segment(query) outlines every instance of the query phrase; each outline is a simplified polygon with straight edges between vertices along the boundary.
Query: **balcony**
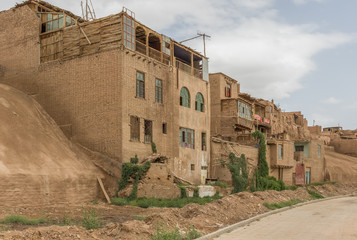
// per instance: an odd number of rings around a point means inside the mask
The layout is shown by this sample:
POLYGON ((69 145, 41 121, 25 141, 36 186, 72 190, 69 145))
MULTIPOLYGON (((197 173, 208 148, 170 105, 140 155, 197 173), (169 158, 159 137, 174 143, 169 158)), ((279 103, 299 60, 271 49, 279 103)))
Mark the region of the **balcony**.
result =
POLYGON ((240 117, 237 117, 237 120, 235 126, 236 129, 249 130, 253 129, 253 121, 240 117))
POLYGON ((202 70, 194 68, 187 64, 177 59, 176 60, 176 67, 179 69, 197 77, 201 79, 203 79, 203 75, 202 70))
POLYGON ((149 47, 147 47, 147 45, 139 41, 135 41, 135 51, 148 56, 154 59, 167 65, 170 65, 170 56, 153 48, 149 47), (148 50, 148 54, 147 52, 148 50))

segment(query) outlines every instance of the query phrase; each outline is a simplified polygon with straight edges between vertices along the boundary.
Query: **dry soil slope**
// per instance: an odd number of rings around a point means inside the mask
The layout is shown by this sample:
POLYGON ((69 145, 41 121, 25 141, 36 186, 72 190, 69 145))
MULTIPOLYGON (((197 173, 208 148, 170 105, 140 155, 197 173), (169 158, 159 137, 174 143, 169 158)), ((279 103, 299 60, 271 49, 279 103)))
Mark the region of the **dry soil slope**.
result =
POLYGON ((329 150, 327 150, 325 155, 326 159, 326 175, 329 176, 331 181, 336 181, 340 183, 346 183, 344 184, 353 183, 357 183, 357 158, 342 154, 329 150))
POLYGON ((76 202, 78 203, 95 199, 98 193, 98 189, 96 179, 96 175, 100 176, 101 172, 95 167, 87 156, 74 146, 66 138, 56 124, 34 99, 13 88, 0 84, 0 198, 1 205, 21 205, 48 204, 66 202, 76 202))

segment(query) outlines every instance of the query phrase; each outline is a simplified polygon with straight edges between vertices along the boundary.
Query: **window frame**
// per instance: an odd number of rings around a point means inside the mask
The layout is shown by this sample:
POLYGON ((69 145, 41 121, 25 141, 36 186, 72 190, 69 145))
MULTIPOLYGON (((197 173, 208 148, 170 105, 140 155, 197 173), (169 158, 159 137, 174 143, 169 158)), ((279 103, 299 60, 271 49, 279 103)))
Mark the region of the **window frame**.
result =
POLYGON ((131 141, 135 141, 140 142, 140 118, 136 116, 132 116, 131 114, 130 119, 130 139, 131 141), (136 125, 138 126, 133 126, 136 125), (134 122, 135 121, 137 122, 134 122))
POLYGON ((185 107, 190 108, 191 104, 190 103, 191 98, 190 97, 190 93, 188 89, 189 88, 183 87, 182 87, 180 91, 180 106, 181 106, 185 107), (184 96, 185 93, 187 93, 187 96, 184 96))
POLYGON ((153 121, 151 120, 144 119, 144 143, 151 143, 153 140, 153 121))
POLYGON ((179 141, 180 147, 195 149, 195 130, 187 128, 181 127, 179 129, 179 141))
POLYGON ((207 136, 206 132, 202 132, 201 135, 201 150, 203 151, 207 151, 207 147, 206 140, 207 136))
POLYGON ((196 94, 195 101, 195 110, 200 112, 204 112, 204 99, 203 95, 199 92, 196 94))
POLYGON ((155 102, 159 103, 163 103, 163 81, 157 78, 155 78, 155 102), (158 81, 161 84, 159 85, 158 86, 158 81))
POLYGON ((140 71, 136 71, 136 97, 139 98, 145 99, 145 73, 140 71), (138 76, 138 74, 142 74, 143 78, 144 79, 139 79, 138 76), (142 93, 141 95, 140 89, 142 86, 142 93))
POLYGON ((278 144, 278 160, 283 160, 283 144, 278 144))

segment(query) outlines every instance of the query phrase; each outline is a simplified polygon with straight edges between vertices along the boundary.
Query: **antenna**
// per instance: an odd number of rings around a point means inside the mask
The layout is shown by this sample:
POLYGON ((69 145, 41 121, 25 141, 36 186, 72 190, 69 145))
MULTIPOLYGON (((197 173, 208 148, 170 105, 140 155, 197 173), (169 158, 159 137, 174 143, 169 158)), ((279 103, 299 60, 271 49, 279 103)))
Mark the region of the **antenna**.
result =
POLYGON ((96 19, 96 16, 93 5, 91 0, 85 0, 85 7, 83 7, 83 0, 81 2, 82 14, 82 18, 88 21, 96 19))
POLYGON ((197 36, 184 40, 178 43, 181 43, 195 39, 201 37, 203 38, 204 51, 204 55, 206 58, 206 49, 205 45, 206 37, 209 38, 210 38, 212 37, 204 33, 199 33, 198 31, 197 36))

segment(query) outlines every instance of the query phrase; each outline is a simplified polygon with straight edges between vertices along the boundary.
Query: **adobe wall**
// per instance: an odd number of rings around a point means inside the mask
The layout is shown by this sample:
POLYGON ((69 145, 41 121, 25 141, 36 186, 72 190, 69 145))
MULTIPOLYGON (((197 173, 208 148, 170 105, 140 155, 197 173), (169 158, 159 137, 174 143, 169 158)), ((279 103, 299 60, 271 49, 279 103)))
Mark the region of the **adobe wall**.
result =
POLYGON ((209 75, 210 81, 210 87, 211 109, 211 136, 215 136, 221 133, 221 128, 220 130, 221 124, 221 100, 226 99, 237 98, 240 91, 240 85, 233 79, 221 73, 215 73, 209 75), (225 88, 227 83, 231 84, 231 97, 225 97, 225 88))
POLYGON ((214 138, 211 142, 211 163, 210 172, 211 170, 210 178, 215 178, 219 180, 224 182, 231 183, 232 181, 230 172, 228 168, 222 165, 222 162, 229 162, 229 153, 232 152, 239 157, 244 153, 247 161, 247 168, 249 177, 252 177, 254 171, 257 165, 258 159, 258 148, 237 144, 239 143, 230 142, 214 138))
POLYGON ((335 151, 342 154, 345 154, 353 156, 357 156, 357 139, 335 139, 330 142, 330 145, 334 147, 335 151))
POLYGON ((95 54, 89 55, 64 61, 58 60, 41 64, 39 68, 38 80, 39 84, 39 93, 36 98, 46 110, 65 131, 72 140, 77 141, 84 146, 98 152, 104 153, 111 157, 116 157, 121 156, 121 138, 122 134, 121 115, 122 108, 120 103, 122 90, 120 80, 122 72, 122 51, 114 50, 95 54))
POLYGON ((39 25, 40 21, 36 14, 26 5, 18 8, 14 8, 9 10, 0 12, 0 50, 1 54, 0 59, 0 82, 14 87, 28 94, 33 94, 38 91, 38 87, 36 83, 37 69, 40 60, 39 53, 39 25))
POLYGON ((324 181, 326 164, 325 155, 325 151, 324 144, 322 140, 311 140, 310 145, 310 157, 308 158, 304 158, 305 170, 308 168, 311 168, 311 182, 320 182, 324 181), (321 147, 321 155, 322 156, 318 157, 318 148, 319 144, 321 147))
MULTIPOLYGON (((178 71, 178 91, 176 91, 175 99, 177 99, 177 104, 179 104, 179 95, 182 87, 186 87, 190 93, 191 104, 189 108, 182 106, 176 106, 179 109, 178 126, 195 130, 195 149, 179 147, 179 158, 175 160, 175 165, 174 169, 175 173, 186 178, 195 183, 204 183, 210 162, 210 109, 209 94, 210 92, 209 83, 201 79, 194 77, 183 71, 178 71), (195 110, 195 98, 197 93, 199 92, 203 95, 204 101, 204 111, 202 112, 195 110), (206 150, 202 150, 201 132, 206 133, 206 150), (194 164, 194 170, 191 170, 191 164, 194 164)), ((177 136, 177 142, 173 145, 179 145, 179 136, 177 136)))
POLYGON ((122 106, 122 115, 123 135, 121 136, 123 140, 122 146, 123 150, 122 154, 123 158, 123 162, 127 162, 136 154, 141 159, 151 154, 152 150, 151 143, 144 143, 144 120, 151 120, 153 124, 153 142, 157 145, 157 152, 171 158, 178 157, 178 146, 179 142, 178 127, 178 100, 173 96, 178 96, 176 84, 175 75, 171 67, 152 60, 145 56, 128 50, 124 50, 123 57, 123 77, 121 86, 123 87, 122 92, 123 94, 118 104, 122 106), (132 141, 130 138, 130 116, 136 116, 140 118, 140 141, 132 141), (139 71, 145 74, 145 98, 136 97, 136 72, 139 71), (155 78, 162 80, 163 88, 163 103, 159 103, 155 102, 155 78), (167 123, 167 134, 163 134, 162 127, 162 123, 167 123))

